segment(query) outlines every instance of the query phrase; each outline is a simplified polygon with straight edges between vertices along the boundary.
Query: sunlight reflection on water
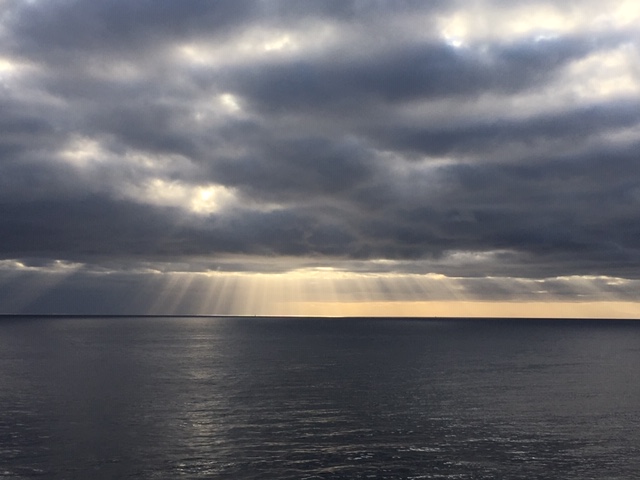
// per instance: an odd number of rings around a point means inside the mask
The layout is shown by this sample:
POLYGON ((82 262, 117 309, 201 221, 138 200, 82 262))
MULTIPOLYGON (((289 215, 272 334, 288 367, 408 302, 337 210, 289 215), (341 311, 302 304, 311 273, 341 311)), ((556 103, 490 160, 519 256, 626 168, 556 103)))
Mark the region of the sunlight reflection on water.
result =
POLYGON ((539 479, 630 478, 640 467, 640 385, 638 373, 640 326, 631 323, 575 322, 452 321, 186 318, 17 319, 0 321, 0 382, 4 387, 0 393, 0 478, 162 478, 180 476, 191 478, 380 478, 539 479))

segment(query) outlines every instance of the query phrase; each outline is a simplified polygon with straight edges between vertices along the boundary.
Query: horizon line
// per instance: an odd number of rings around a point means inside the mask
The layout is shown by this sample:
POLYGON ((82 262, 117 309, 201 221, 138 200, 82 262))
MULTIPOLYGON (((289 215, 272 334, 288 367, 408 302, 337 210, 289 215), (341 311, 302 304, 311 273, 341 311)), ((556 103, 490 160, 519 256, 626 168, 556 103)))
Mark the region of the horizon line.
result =
POLYGON ((640 318, 610 317, 559 317, 483 316, 395 316, 337 315, 279 315, 219 314, 107 314, 95 313, 89 314, 71 313, 0 313, 0 320, 11 317, 32 318, 37 317, 60 318, 195 318, 264 319, 339 319, 396 320, 496 320, 549 321, 620 321, 629 322, 640 321, 640 318))

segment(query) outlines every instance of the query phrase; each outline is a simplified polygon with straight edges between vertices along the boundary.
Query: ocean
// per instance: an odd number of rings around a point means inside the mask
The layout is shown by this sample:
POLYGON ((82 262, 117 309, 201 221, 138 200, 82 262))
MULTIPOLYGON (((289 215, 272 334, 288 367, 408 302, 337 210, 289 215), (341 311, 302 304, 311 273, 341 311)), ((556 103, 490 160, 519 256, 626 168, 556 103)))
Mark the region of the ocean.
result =
POLYGON ((0 478, 103 479, 190 479, 634 479, 640 477, 640 322, 580 320, 234 318, 197 317, 5 317, 0 320, 0 478))

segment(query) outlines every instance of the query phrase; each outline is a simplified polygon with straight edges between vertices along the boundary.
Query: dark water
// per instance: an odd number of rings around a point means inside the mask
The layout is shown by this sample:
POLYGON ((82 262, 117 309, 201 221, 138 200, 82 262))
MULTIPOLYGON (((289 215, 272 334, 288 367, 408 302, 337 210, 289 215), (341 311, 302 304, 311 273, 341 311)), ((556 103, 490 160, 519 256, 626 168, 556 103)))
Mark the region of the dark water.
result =
POLYGON ((6 319, 0 320, 0 478, 180 478, 277 479, 372 478, 445 479, 638 479, 640 464, 640 323, 580 321, 464 321, 175 318, 104 318, 6 319))

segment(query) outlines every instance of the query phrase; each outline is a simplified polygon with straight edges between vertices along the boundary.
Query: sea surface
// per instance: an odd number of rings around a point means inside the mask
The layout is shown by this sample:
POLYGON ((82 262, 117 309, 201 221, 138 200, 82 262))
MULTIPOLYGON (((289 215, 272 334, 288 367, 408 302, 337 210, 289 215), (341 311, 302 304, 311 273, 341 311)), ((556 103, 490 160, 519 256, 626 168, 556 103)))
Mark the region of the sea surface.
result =
POLYGON ((120 478, 311 479, 640 479, 640 321, 330 319, 129 317, 125 318, 3 317, 0 321, 0 478, 105 479, 120 478))

